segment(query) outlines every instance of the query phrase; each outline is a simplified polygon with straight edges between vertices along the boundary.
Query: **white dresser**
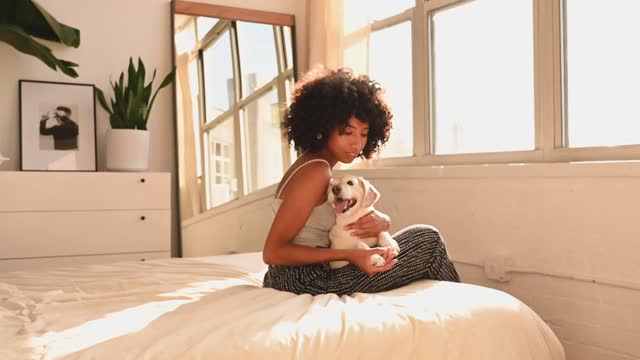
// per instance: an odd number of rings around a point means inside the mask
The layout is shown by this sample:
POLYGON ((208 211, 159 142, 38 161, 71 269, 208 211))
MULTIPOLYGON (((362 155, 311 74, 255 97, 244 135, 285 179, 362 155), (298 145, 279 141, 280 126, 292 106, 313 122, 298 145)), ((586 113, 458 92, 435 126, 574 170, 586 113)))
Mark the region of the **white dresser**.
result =
POLYGON ((99 263, 127 260, 142 260, 170 256, 171 213, 170 208, 170 173, 64 172, 0 172, 0 271, 45 267, 99 263))

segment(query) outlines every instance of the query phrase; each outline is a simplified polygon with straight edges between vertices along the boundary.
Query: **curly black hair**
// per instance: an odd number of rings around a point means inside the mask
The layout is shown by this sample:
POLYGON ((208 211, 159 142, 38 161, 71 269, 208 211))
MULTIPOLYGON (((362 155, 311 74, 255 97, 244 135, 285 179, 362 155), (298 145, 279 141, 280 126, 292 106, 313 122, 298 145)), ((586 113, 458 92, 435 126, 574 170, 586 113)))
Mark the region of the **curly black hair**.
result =
POLYGON ((286 110, 282 128, 289 141, 300 152, 317 152, 326 146, 330 134, 336 129, 343 131, 347 127, 349 119, 353 116, 369 125, 367 141, 360 156, 369 159, 381 146, 387 142, 392 125, 391 120, 393 116, 390 109, 383 96, 383 91, 379 84, 365 75, 356 75, 350 70, 345 68, 334 70, 320 68, 309 71, 296 83, 292 92, 291 102, 286 110))

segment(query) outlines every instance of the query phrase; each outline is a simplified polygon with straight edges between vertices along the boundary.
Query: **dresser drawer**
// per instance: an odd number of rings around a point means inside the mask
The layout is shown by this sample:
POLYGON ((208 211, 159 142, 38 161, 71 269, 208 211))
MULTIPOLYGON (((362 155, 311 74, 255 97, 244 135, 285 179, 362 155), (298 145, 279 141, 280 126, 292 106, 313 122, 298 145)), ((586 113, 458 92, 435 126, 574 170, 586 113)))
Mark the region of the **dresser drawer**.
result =
POLYGON ((0 245, 0 259, 31 258, 42 257, 108 254, 170 251, 170 210, 139 210, 103 211, 17 212, 8 212, 0 213, 1 240, 0 245))
POLYGON ((0 177, 0 212, 27 211, 89 210, 132 209, 170 209, 170 173, 123 173, 95 172, 91 173, 37 172, 1 172, 0 177))
POLYGON ((89 265, 111 263, 126 261, 143 261, 162 258, 170 258, 169 252, 146 252, 142 253, 113 254, 101 255, 88 255, 61 257, 31 258, 25 259, 8 259, 4 260, 0 259, 0 271, 11 271, 47 268, 55 268, 73 266, 89 265))

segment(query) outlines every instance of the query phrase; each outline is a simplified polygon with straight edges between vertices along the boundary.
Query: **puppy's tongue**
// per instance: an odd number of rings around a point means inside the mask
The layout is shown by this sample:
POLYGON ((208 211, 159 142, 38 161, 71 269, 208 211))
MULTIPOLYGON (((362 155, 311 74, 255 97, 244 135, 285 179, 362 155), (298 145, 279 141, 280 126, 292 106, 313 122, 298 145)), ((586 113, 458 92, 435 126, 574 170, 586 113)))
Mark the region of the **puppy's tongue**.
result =
POLYGON ((345 209, 348 204, 348 202, 349 201, 340 199, 335 201, 335 205, 334 210, 337 215, 341 213, 345 209))

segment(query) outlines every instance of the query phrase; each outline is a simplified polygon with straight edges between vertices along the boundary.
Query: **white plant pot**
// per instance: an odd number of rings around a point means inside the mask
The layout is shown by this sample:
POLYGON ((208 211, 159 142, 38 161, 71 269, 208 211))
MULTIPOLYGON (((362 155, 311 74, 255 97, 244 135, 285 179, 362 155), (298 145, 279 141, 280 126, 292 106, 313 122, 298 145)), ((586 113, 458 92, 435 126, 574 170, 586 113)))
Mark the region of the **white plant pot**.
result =
POLYGON ((106 155, 107 161, 106 165, 107 169, 115 171, 144 171, 148 169, 149 161, 149 131, 144 130, 126 129, 110 129, 107 134, 106 151, 106 155))

